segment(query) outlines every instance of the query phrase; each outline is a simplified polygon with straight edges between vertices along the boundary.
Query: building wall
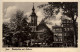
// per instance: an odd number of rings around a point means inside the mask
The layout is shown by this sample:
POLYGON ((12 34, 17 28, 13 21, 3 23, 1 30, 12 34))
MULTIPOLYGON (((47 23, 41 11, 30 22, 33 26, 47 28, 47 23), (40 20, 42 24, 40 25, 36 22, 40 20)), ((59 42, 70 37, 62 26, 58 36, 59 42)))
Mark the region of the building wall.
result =
POLYGON ((68 47, 73 46, 74 46, 74 31, 73 26, 73 22, 74 21, 65 19, 63 20, 62 21, 62 25, 60 26, 54 26, 53 25, 52 30, 54 34, 53 33, 53 37, 54 43, 53 41, 54 45, 58 46, 55 44, 59 44, 59 46, 63 45, 62 46, 66 47, 70 46, 68 47), (61 43, 62 43, 63 44, 61 44, 61 43))
POLYGON ((73 26, 73 22, 74 21, 70 20, 64 19, 66 20, 62 20, 63 33, 63 39, 64 41, 63 42, 64 46, 68 47, 69 46, 73 46, 74 42, 74 31, 73 26))
POLYGON ((51 30, 55 33, 53 34, 54 36, 54 42, 62 42, 62 27, 56 26, 52 28, 54 30, 51 30))
POLYGON ((53 25, 52 30, 54 34, 53 33, 53 38, 54 42, 53 40, 53 46, 56 47, 62 47, 63 45, 62 46, 63 42, 63 38, 62 40, 63 36, 62 31, 62 27, 60 26, 54 26, 53 25))

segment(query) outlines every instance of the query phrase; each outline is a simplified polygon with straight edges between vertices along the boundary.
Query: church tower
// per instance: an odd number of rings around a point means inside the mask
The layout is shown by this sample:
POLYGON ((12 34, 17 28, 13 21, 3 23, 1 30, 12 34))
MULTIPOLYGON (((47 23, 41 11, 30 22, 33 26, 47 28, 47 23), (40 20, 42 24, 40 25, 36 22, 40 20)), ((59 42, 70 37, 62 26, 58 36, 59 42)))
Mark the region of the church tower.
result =
POLYGON ((33 4, 33 5, 31 17, 31 22, 32 32, 36 31, 37 21, 37 16, 35 12, 34 3, 33 4))

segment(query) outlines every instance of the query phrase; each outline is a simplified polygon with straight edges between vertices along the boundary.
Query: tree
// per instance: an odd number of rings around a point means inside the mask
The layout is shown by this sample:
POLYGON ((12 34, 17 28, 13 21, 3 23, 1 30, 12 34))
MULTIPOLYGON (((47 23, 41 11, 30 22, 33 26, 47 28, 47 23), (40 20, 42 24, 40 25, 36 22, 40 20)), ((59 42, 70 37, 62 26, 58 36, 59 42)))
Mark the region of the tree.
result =
POLYGON ((59 10, 56 11, 56 14, 58 14, 60 10, 60 7, 63 11, 63 15, 65 15, 71 18, 73 22, 74 32, 74 46, 77 46, 77 28, 76 23, 78 22, 76 22, 78 14, 78 3, 76 2, 48 2, 48 4, 46 5, 41 5, 37 7, 42 8, 43 8, 45 15, 46 18, 44 19, 52 17, 53 15, 54 17, 54 10, 55 8, 59 10))
MULTIPOLYGON (((24 16, 24 12, 20 10, 17 10, 15 14, 12 14, 12 16, 10 20, 10 23, 7 25, 3 24, 3 30, 4 28, 3 33, 5 33, 7 35, 7 34, 9 35, 4 38, 7 38, 4 40, 8 41, 7 40, 10 42, 11 42, 11 46, 15 46, 13 47, 18 46, 23 46, 21 45, 20 45, 20 41, 23 45, 24 43, 23 42, 27 40, 30 40, 31 37, 29 36, 31 33, 31 29, 28 24, 27 20, 27 16, 24 16), (9 29, 9 31, 6 30, 9 29)), ((9 44, 9 43, 8 42, 8 44, 9 44)))
POLYGON ((6 45, 10 45, 10 41, 11 39, 10 40, 11 34, 9 34, 10 30, 8 27, 8 24, 4 23, 3 24, 3 41, 4 47, 6 45))
POLYGON ((9 32, 10 30, 8 26, 8 24, 3 23, 3 32, 4 34, 3 35, 9 32), (6 32, 6 30, 7 30, 7 31, 6 32))
POLYGON ((74 46, 77 46, 77 31, 78 33, 77 28, 76 22, 77 24, 76 19, 77 21, 78 11, 78 3, 76 2, 73 2, 69 3, 63 3, 65 6, 64 10, 68 12, 64 13, 66 15, 70 17, 71 17, 71 18, 73 21, 74 33, 74 46))
POLYGON ((20 30, 22 26, 22 24, 21 26, 22 20, 24 16, 24 12, 20 10, 17 10, 15 14, 13 14, 10 20, 11 25, 10 25, 12 29, 16 29, 16 31, 20 30))

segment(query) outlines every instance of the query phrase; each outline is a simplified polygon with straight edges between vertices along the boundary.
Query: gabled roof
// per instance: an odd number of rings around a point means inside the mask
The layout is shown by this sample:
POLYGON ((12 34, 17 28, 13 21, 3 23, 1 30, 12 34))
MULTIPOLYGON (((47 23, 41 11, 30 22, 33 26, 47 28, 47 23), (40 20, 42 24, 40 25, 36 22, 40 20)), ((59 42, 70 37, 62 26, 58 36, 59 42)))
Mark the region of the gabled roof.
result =
POLYGON ((41 31, 41 29, 44 33, 45 31, 49 33, 53 33, 48 27, 45 22, 41 22, 37 27, 37 31, 41 31))
POLYGON ((48 27, 46 24, 47 23, 41 22, 37 27, 37 31, 38 31, 37 35, 37 39, 35 39, 39 42, 45 42, 46 41, 48 43, 53 41, 53 33, 48 27))

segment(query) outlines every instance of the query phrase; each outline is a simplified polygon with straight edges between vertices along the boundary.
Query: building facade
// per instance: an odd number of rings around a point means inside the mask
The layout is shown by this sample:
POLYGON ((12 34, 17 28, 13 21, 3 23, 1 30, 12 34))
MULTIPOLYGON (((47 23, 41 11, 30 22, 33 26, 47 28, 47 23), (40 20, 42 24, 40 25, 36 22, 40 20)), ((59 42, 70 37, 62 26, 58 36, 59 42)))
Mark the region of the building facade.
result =
POLYGON ((62 47, 63 45, 63 38, 62 27, 60 26, 56 26, 58 25, 54 26, 53 25, 52 30, 54 34, 53 33, 53 38, 54 42, 53 40, 53 46, 56 47, 62 47))
POLYGON ((64 19, 66 20, 62 20, 63 33, 64 35, 63 36, 64 38, 63 39, 64 41, 63 42, 65 47, 74 46, 74 31, 73 26, 73 22, 74 21, 70 20, 64 19))
POLYGON ((70 47, 74 46, 74 34, 73 21, 71 20, 66 19, 62 19, 62 23, 61 26, 56 26, 56 25, 52 27, 52 31, 54 32, 53 37, 54 35, 54 41, 53 44, 55 48, 56 46, 59 47, 63 46, 66 47, 70 47))

